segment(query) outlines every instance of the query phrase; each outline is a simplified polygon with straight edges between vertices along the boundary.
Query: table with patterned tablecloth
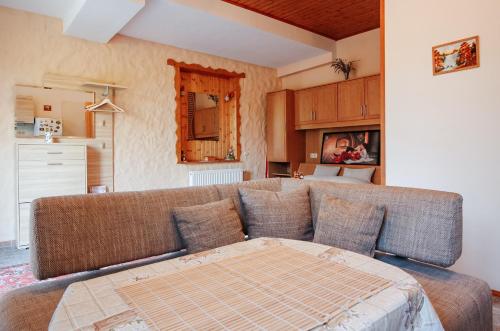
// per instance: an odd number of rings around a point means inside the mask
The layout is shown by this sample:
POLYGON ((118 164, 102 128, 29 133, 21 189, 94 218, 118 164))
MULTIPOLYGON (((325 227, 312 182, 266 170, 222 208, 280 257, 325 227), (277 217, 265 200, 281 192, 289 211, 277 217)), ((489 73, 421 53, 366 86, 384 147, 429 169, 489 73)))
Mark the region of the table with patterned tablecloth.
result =
POLYGON ((359 254, 315 243, 283 239, 260 238, 129 270, 72 284, 66 290, 51 320, 48 330, 258 330, 443 330, 437 315, 423 289, 413 277, 398 268, 359 254))

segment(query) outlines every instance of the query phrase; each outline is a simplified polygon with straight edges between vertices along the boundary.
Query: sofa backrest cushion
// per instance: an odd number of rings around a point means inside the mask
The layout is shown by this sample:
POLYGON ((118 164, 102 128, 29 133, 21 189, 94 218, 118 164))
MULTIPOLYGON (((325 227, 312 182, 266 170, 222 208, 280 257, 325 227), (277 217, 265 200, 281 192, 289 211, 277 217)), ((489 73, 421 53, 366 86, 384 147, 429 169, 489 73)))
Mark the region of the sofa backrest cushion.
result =
POLYGON ((174 189, 119 193, 97 194, 43 198, 33 201, 32 206, 31 237, 31 258, 34 275, 40 280, 61 275, 94 269, 175 251, 182 249, 183 245, 173 220, 172 207, 200 205, 219 200, 219 193, 213 185, 208 187, 174 189))
POLYGON ((324 194, 328 194, 345 200, 366 202, 371 204, 385 206, 386 213, 376 248, 381 251, 417 260, 423 262, 446 267, 453 265, 460 256, 462 249, 462 207, 463 199, 459 194, 429 190, 371 185, 362 185, 340 184, 328 182, 292 180, 282 180, 284 190, 288 190, 298 186, 307 184, 310 188, 311 206, 314 225, 317 219, 321 200, 324 194))
POLYGON ((257 190, 245 188, 240 188, 239 191, 243 206, 245 217, 245 224, 248 231, 248 235, 249 239, 264 237, 282 238, 309 241, 313 240, 313 230, 310 205, 309 188, 305 186, 295 190, 286 192, 274 192, 263 190, 257 190))
POLYGON ((223 185, 217 185, 215 186, 219 194, 219 198, 222 200, 223 199, 231 198, 236 208, 236 210, 240 218, 243 221, 244 231, 246 235, 247 233, 244 222, 244 217, 245 217, 239 193, 239 188, 246 188, 258 190, 263 190, 276 192, 281 191, 281 182, 280 178, 273 178, 271 179, 265 179, 249 181, 245 181, 240 183, 229 184, 223 185))

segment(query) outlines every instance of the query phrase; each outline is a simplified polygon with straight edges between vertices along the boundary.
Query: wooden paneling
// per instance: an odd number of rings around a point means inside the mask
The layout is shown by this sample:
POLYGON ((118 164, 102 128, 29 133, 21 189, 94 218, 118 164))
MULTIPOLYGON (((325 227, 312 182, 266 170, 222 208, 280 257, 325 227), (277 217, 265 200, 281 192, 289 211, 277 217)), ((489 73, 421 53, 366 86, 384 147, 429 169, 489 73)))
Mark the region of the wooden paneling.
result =
POLYGON ((364 96, 365 84, 363 79, 357 79, 355 80, 347 81, 339 83, 338 90, 338 121, 349 121, 364 120, 364 96))
POLYGON ((318 0, 296 1, 292 2, 288 0, 223 0, 232 4, 267 16, 335 40, 341 39, 374 29, 380 27, 379 5, 379 0, 318 0))
POLYGON ((380 102, 381 98, 380 91, 380 76, 373 76, 365 78, 365 119, 380 119, 380 102))
POLYGON ((197 162, 202 160, 206 157, 213 157, 219 160, 224 159, 230 147, 234 150, 236 158, 240 158, 241 151, 240 140, 240 119, 239 108, 240 88, 239 79, 245 77, 245 73, 235 73, 220 69, 206 68, 196 64, 187 64, 169 59, 168 64, 174 66, 175 74, 176 102, 177 101, 176 117, 178 125, 177 130, 177 160, 181 163, 181 151, 185 151, 188 162, 197 162), (188 140, 188 92, 194 92, 219 95, 219 140, 188 140), (223 97, 230 94, 230 100, 226 102, 223 97))

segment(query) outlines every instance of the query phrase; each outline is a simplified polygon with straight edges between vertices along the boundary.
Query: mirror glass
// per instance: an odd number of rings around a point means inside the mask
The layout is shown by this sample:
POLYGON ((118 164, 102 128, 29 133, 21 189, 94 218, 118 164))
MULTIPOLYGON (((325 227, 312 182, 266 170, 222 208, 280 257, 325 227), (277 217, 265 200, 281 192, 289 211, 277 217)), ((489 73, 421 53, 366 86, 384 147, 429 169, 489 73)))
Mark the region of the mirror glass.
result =
POLYGON ((75 90, 55 89, 27 86, 16 86, 15 92, 16 96, 15 105, 15 125, 16 137, 20 138, 25 137, 44 136, 45 131, 51 131, 54 137, 67 137, 92 138, 93 113, 83 111, 85 105, 94 103, 94 93, 90 92, 75 90))
POLYGON ((188 140, 210 140, 219 141, 219 96, 214 94, 188 92, 188 140))

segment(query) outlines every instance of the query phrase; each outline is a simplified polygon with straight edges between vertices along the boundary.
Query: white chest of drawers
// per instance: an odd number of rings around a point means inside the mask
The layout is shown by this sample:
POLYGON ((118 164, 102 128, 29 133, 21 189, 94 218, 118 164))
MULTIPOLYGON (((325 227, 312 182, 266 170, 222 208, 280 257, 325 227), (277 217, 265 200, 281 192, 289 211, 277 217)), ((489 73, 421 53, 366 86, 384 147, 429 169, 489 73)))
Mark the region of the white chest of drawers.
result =
POLYGON ((29 237, 30 205, 33 200, 42 197, 78 194, 83 194, 87 193, 87 147, 83 144, 17 144, 17 191, 18 211, 17 244, 19 248, 24 248, 29 246, 29 237))

